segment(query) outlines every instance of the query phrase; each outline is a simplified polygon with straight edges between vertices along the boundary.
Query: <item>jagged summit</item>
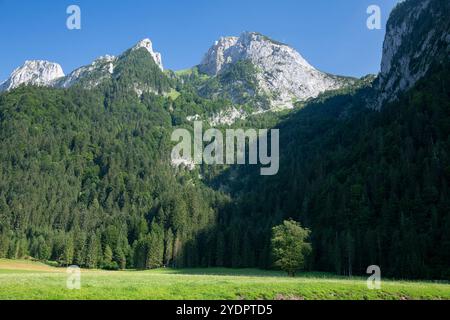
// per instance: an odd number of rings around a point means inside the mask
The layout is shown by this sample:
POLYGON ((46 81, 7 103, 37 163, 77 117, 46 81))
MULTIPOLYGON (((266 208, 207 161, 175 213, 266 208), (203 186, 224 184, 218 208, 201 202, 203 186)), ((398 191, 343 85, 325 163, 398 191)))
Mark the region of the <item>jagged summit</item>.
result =
POLYGON ((154 60, 160 68, 162 70, 164 70, 162 62, 162 57, 160 53, 158 52, 154 52, 153 49, 153 45, 150 39, 146 38, 138 42, 133 48, 133 50, 139 49, 140 48, 144 48, 150 53, 154 60))
POLYGON ((272 107, 285 108, 291 108, 295 101, 303 101, 317 96, 324 91, 338 89, 345 85, 349 81, 341 78, 324 73, 316 69, 305 60, 296 50, 289 46, 271 39, 266 36, 256 32, 244 32, 238 37, 222 37, 211 47, 198 67, 200 72, 213 76, 217 76, 225 72, 231 67, 243 61, 249 62, 254 65, 257 71, 256 78, 258 88, 268 96, 272 103, 272 107))
POLYGON ((314 69, 297 51, 285 44, 275 41, 260 33, 247 31, 242 33, 239 37, 229 36, 231 37, 222 37, 217 41, 213 45, 203 59, 199 66, 201 71, 210 75, 216 75, 228 65, 233 64, 241 60, 251 60, 252 62, 261 63, 263 58, 269 58, 273 56, 280 55, 288 56, 294 58, 298 64, 307 69, 314 69))
POLYGON ((8 79, 0 85, 0 91, 6 91, 14 89, 21 85, 52 86, 56 80, 65 76, 62 68, 59 64, 47 61, 41 60, 27 60, 22 66, 14 70, 8 79))
POLYGON ((75 84, 83 82, 83 85, 88 88, 94 88, 105 80, 111 78, 115 71, 118 64, 120 64, 120 59, 127 55, 130 52, 143 48, 148 51, 156 64, 162 71, 163 69, 161 54, 153 51, 153 46, 150 39, 145 39, 140 41, 134 46, 118 57, 106 55, 100 57, 95 60, 89 65, 81 67, 75 70, 66 77, 62 79, 57 84, 58 87, 68 88, 75 84))

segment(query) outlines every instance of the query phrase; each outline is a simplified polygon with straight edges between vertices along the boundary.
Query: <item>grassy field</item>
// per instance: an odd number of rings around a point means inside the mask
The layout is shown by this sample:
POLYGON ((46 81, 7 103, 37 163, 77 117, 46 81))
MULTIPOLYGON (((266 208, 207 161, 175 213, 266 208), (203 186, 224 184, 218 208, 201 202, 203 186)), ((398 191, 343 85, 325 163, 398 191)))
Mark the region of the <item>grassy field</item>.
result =
POLYGON ((67 273, 65 269, 51 267, 40 263, 25 261, 0 260, 0 299, 102 299, 146 299, 185 299, 189 300, 204 299, 229 299, 233 300, 248 299, 306 299, 402 299, 450 299, 450 284, 426 282, 382 281, 382 290, 368 290, 364 278, 343 278, 325 274, 307 273, 295 278, 287 278, 281 273, 261 270, 195 269, 174 270, 170 269, 147 271, 125 271, 113 272, 90 270, 83 270, 81 276, 81 290, 70 290, 66 288, 67 273))

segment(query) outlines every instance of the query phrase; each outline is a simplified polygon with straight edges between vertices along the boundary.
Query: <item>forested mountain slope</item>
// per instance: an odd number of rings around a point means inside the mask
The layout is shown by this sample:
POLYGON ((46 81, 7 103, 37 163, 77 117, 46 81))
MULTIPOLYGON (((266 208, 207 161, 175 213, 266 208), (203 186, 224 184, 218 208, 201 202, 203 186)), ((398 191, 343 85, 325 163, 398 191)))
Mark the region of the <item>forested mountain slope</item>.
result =
POLYGON ((449 278, 450 246, 450 137, 449 63, 439 66, 397 102, 377 112, 364 108, 364 92, 331 97, 314 103, 279 124, 281 147, 280 172, 276 177, 261 178, 256 170, 246 168, 232 174, 240 177, 230 189, 235 190, 236 206, 223 220, 219 230, 228 229, 225 237, 231 241, 229 254, 234 256, 231 265, 239 266, 256 263, 263 267, 270 265, 269 244, 271 227, 288 218, 296 219, 312 230, 313 257, 310 263, 314 270, 334 271, 343 274, 362 274, 369 265, 380 265, 385 275, 403 277, 449 278), (246 251, 245 245, 253 249, 246 251))
POLYGON ((310 229, 313 252, 308 268, 346 274, 362 274, 370 264, 380 265, 383 275, 404 278, 450 278, 450 155, 449 38, 448 0, 410 0, 398 4, 389 21, 381 76, 353 80, 338 91, 326 91, 316 98, 300 103, 294 111, 281 113, 266 112, 237 120, 230 128, 280 128, 280 172, 274 177, 261 177, 256 166, 196 166, 192 171, 171 166, 170 155, 173 143, 169 140, 175 127, 191 128, 195 115, 203 120, 232 106, 248 112, 266 96, 251 95, 257 88, 254 66, 240 59, 215 76, 203 75, 195 68, 181 74, 162 70, 161 58, 147 41, 116 58, 103 58, 61 79, 60 72, 50 73, 33 69, 32 77, 18 78, 31 80, 0 94, 0 258, 20 258, 28 256, 91 268, 153 268, 163 266, 185 266, 271 267, 270 229, 288 217, 297 220, 310 229), (413 56, 405 70, 402 61, 413 56), (415 56, 416 48, 427 47, 432 51, 422 50, 415 56), (43 83, 33 75, 46 75, 43 83), (411 24, 412 30, 396 27, 411 24), (34 87, 47 84, 58 88, 34 87), (406 87, 402 76, 409 75, 406 87))
POLYGON ((172 118, 168 111, 171 100, 145 93, 140 99, 118 80, 106 92, 73 88, 68 90, 25 87, 0 96, 0 138, 1 144, 0 165, 0 257, 18 258, 28 255, 41 259, 57 260, 64 264, 74 263, 90 267, 157 267, 163 264, 183 266, 194 254, 183 255, 185 244, 195 238, 198 232, 213 225, 224 197, 197 184, 195 175, 177 178, 169 161, 172 118))

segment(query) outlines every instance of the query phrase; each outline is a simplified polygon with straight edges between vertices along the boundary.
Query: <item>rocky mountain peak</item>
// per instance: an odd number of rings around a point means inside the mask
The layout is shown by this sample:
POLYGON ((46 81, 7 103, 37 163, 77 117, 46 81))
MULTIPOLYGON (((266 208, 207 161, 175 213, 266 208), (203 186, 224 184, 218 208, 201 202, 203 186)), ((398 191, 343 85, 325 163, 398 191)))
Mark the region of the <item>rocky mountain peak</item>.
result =
POLYGON ((342 79, 319 71, 311 65, 293 48, 256 32, 244 32, 238 37, 222 37, 211 47, 199 66, 199 71, 215 77, 228 69, 227 68, 241 61, 247 61, 253 64, 258 71, 257 77, 258 87, 272 100, 272 107, 279 108, 292 108, 295 101, 303 101, 317 96, 324 91, 342 88, 347 82, 342 79))
POLYGON ((8 91, 18 87, 23 84, 28 85, 46 86, 50 86, 54 84, 57 79, 64 77, 64 73, 61 66, 59 64, 47 61, 39 60, 30 60, 32 61, 27 61, 20 67, 14 70, 8 79, 0 85, 0 91, 8 91))
POLYGON ((162 70, 164 70, 162 62, 162 57, 160 53, 156 52, 153 51, 153 45, 150 39, 146 38, 137 43, 133 48, 133 50, 136 50, 141 48, 145 48, 151 55, 156 63, 160 68, 162 70))

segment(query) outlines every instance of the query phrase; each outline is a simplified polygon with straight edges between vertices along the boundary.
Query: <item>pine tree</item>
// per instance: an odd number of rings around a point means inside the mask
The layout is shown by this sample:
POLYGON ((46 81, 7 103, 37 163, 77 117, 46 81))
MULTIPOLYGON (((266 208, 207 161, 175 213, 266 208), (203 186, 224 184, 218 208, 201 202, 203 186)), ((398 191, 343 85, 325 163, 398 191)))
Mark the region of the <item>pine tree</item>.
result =
POLYGON ((157 268, 163 266, 164 252, 164 230, 160 225, 155 222, 153 222, 151 226, 151 230, 147 240, 147 255, 146 268, 150 269, 157 268))
POLYGON ((174 237, 172 230, 171 231, 170 227, 166 233, 165 242, 164 265, 165 266, 171 266, 171 265, 173 258, 174 237))
POLYGON ((110 269, 111 267, 113 257, 113 253, 111 247, 108 245, 107 244, 104 250, 103 259, 103 266, 110 269))
POLYGON ((87 247, 86 260, 86 266, 89 268, 97 268, 99 261, 99 256, 98 254, 100 245, 98 240, 97 235, 94 234, 90 236, 87 247))
POLYGON ((218 230, 217 233, 216 247, 215 254, 216 259, 215 262, 216 266, 221 267, 225 266, 224 265, 225 251, 225 240, 224 235, 222 231, 218 230))

